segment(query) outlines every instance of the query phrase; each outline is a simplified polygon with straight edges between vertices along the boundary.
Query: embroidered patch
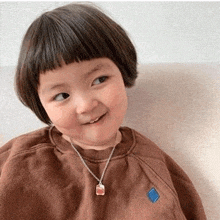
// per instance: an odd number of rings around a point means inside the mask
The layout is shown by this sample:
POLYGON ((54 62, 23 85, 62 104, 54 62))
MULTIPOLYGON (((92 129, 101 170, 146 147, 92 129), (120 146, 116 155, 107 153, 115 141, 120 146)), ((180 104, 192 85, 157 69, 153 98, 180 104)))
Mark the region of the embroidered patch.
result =
POLYGON ((153 203, 157 202, 160 196, 159 195, 159 194, 155 188, 151 188, 151 189, 147 194, 148 197, 151 202, 153 203))

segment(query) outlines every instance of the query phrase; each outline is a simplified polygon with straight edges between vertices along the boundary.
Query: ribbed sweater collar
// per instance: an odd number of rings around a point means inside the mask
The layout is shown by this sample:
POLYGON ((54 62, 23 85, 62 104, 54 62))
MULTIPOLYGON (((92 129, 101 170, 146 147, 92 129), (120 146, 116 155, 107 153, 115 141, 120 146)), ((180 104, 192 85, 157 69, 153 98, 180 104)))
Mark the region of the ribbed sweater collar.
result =
MULTIPOLYGON (((122 127, 119 129, 122 135, 122 139, 120 143, 116 146, 112 159, 125 156, 126 155, 131 151, 135 144, 135 139, 133 130, 127 127, 122 127)), ((109 156, 112 150, 112 147, 108 148, 104 150, 98 150, 84 149, 78 146, 75 146, 81 155, 85 160, 89 160, 91 162, 102 162, 108 159, 109 156)), ((63 153, 76 154, 75 150, 74 150, 69 142, 62 137, 62 133, 57 130, 56 127, 51 127, 50 130, 50 139, 51 141, 59 151, 63 153)))

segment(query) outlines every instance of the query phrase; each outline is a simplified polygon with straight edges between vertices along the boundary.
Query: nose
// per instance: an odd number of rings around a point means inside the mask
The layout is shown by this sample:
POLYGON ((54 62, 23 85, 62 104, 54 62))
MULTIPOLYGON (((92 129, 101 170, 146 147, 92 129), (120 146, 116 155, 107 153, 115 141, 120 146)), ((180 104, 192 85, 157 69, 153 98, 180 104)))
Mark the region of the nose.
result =
POLYGON ((98 102, 96 98, 90 93, 91 94, 84 93, 82 94, 78 94, 74 100, 75 104, 76 113, 79 114, 84 114, 89 113, 98 106, 98 102))

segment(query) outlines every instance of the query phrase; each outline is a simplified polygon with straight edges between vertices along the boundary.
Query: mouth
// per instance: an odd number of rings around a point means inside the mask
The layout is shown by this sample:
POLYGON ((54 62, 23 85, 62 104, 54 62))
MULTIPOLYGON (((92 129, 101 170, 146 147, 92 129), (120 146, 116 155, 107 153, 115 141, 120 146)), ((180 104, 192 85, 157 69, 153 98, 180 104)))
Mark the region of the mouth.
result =
POLYGON ((98 121, 99 119, 99 117, 94 120, 89 122, 89 124, 92 124, 98 121))
POLYGON ((85 123, 88 124, 94 124, 100 122, 98 121, 102 121, 101 120, 106 114, 106 113, 101 116, 96 118, 96 119, 89 121, 91 122, 85 123))

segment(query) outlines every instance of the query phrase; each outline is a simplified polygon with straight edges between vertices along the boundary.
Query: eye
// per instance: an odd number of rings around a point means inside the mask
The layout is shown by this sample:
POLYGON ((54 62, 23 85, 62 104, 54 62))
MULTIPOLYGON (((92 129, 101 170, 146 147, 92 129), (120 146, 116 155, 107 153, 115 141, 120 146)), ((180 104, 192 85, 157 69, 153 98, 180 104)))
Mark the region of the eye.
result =
POLYGON ((54 97, 55 102, 56 101, 62 101, 68 98, 69 96, 69 94, 65 93, 61 93, 57 95, 54 97))
POLYGON ((93 81, 93 85, 97 85, 102 83, 106 81, 108 78, 107 76, 102 76, 100 77, 99 77, 93 81))

